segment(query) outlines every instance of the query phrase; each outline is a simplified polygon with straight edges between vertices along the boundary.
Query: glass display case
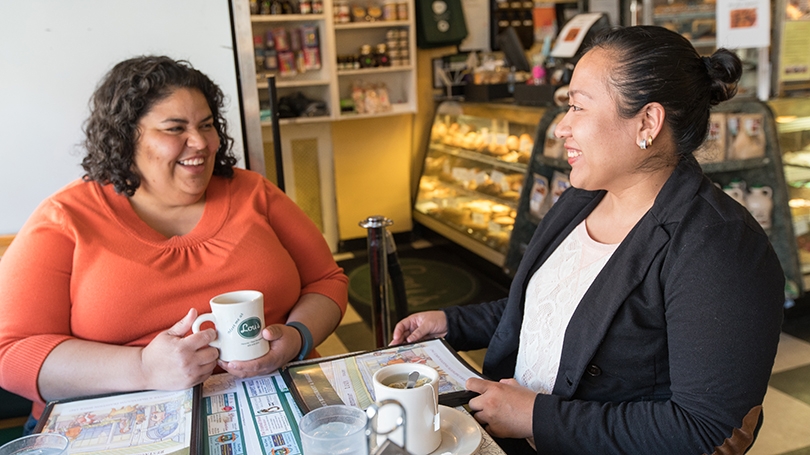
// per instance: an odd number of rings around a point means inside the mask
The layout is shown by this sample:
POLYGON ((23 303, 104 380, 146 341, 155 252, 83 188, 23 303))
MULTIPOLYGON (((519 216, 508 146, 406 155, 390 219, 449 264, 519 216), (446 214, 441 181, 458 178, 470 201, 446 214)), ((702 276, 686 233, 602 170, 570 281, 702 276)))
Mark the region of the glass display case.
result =
POLYGON ((776 125, 788 191, 789 201, 801 270, 804 275, 805 289, 808 288, 810 273, 810 100, 803 98, 781 98, 772 100, 769 103, 776 116, 776 125))
POLYGON ((499 266, 503 265, 517 214, 518 203, 526 178, 528 166, 537 138, 539 121, 545 112, 545 108, 488 103, 473 103, 446 101, 438 105, 431 130, 429 147, 425 157, 413 214, 415 220, 421 224, 499 266))

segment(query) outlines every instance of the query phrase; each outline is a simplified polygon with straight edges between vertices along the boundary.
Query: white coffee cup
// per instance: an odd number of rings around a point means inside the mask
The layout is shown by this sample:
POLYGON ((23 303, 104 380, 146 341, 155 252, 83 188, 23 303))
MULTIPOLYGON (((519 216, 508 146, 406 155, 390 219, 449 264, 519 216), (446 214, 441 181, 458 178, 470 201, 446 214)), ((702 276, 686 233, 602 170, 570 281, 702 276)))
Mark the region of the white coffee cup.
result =
POLYGON ((218 295, 210 300, 210 305, 212 312, 199 315, 195 320, 192 326, 192 333, 199 333, 201 324, 207 321, 215 325, 217 333, 217 339, 208 344, 219 349, 219 358, 224 361, 256 359, 266 354, 269 350, 269 343, 260 335, 265 326, 263 294, 259 291, 247 290, 241 290, 218 295))
MULTIPOLYGON (((425 455, 434 451, 441 443, 440 419, 438 401, 439 374, 435 369, 423 364, 404 363, 385 366, 373 374, 373 387, 376 401, 395 400, 405 408, 405 426, 406 432, 405 449, 415 455, 425 455), (414 371, 420 373, 415 387, 409 389, 396 387, 391 384, 400 385, 414 371)), ((377 432, 383 433, 396 426, 401 415, 398 409, 385 406, 380 408, 377 423, 377 432)), ((386 436, 395 444, 403 446, 403 432, 401 428, 386 436)), ((385 436, 377 436, 377 443, 382 444, 385 436)))

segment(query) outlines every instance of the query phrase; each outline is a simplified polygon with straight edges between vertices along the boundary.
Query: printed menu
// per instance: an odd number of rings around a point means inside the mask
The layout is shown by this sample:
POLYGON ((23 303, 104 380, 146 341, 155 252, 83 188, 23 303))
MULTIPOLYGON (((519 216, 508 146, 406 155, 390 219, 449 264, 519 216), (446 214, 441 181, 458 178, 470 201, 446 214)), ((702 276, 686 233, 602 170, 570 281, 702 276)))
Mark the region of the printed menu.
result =
POLYGON ((483 377, 467 363, 442 339, 431 340, 340 356, 293 363, 282 369, 281 373, 299 407, 304 413, 322 406, 337 404, 344 404, 366 408, 375 401, 373 394, 372 377, 375 372, 386 365, 401 363, 416 363, 425 364, 434 368, 439 372, 439 403, 453 408, 467 403, 475 394, 465 388, 466 380, 472 377, 483 377))
POLYGON ((198 420, 194 416, 200 397, 200 386, 182 391, 151 391, 101 396, 83 399, 59 401, 49 403, 34 432, 65 434, 69 441, 68 454, 90 454, 119 453, 131 455, 196 454, 197 440, 199 435, 198 420))
POLYGON ((371 377, 381 367, 397 363, 420 363, 436 368, 439 373, 439 403, 453 407, 462 405, 475 395, 463 386, 469 377, 483 377, 468 364, 442 338, 375 350, 293 363, 272 374, 240 380, 226 373, 213 375, 201 385, 180 391, 145 391, 61 400, 49 402, 35 432, 61 433, 70 440, 67 454, 186 455, 234 454, 232 455, 302 455, 298 423, 305 412, 328 404, 346 404, 366 408, 374 401, 371 377))

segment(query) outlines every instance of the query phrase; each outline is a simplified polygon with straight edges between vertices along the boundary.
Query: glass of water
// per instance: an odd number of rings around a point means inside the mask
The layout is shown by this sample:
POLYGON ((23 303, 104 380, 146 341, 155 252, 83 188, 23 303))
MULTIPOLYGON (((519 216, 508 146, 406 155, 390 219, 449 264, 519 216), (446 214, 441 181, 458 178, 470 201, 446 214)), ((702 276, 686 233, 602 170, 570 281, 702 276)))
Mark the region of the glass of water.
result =
POLYGON ((68 439, 63 435, 55 433, 39 433, 25 436, 9 442, 0 448, 0 455, 59 455, 66 454, 69 443, 68 439))
POLYGON ((333 455, 354 454, 363 455, 368 454, 368 442, 366 434, 367 416, 365 412, 357 407, 342 405, 332 405, 315 409, 302 417, 298 424, 300 433, 303 451, 304 455, 333 455))

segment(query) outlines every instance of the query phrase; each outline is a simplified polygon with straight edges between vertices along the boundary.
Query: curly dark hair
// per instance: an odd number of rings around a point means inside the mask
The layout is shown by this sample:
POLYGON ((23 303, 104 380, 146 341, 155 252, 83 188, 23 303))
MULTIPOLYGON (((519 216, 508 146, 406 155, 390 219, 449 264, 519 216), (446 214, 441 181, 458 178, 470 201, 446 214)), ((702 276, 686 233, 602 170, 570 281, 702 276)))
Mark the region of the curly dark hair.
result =
POLYGON ((116 192, 131 197, 140 186, 140 177, 133 170, 134 153, 140 135, 138 127, 141 118, 147 114, 155 104, 166 98, 179 88, 195 89, 203 94, 213 115, 213 124, 219 136, 219 147, 216 153, 213 174, 229 178, 233 177, 233 167, 237 161, 232 152, 233 139, 227 134, 227 121, 223 116, 224 96, 220 88, 208 77, 183 60, 174 60, 165 56, 140 56, 117 63, 103 78, 90 100, 90 115, 84 125, 86 154, 82 161, 86 181, 92 180, 104 185, 113 184, 116 192))

